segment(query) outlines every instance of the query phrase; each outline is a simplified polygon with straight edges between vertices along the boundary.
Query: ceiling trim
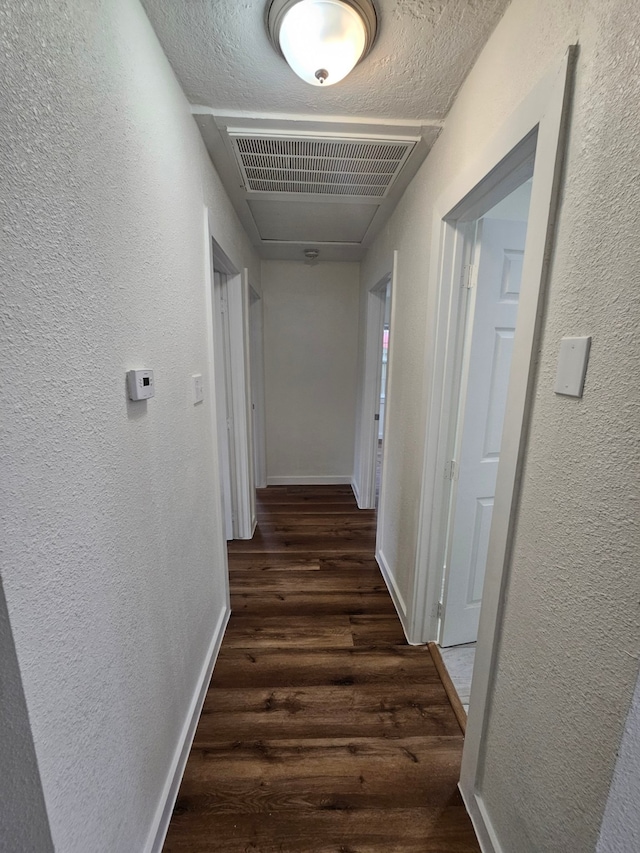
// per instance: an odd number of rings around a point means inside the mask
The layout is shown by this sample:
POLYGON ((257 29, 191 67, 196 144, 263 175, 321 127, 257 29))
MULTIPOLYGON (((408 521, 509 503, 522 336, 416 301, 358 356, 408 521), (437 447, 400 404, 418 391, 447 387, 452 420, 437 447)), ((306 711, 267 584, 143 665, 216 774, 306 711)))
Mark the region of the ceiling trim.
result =
MULTIPOLYGON (((383 136, 369 134, 361 130, 352 132, 320 132, 316 130, 304 130, 298 129, 286 131, 276 131, 272 129, 252 126, 252 128, 227 126, 226 131, 229 136, 240 136, 249 134, 255 137, 262 136, 271 139, 279 137, 288 139, 297 138, 303 138, 313 140, 326 140, 330 138, 338 140, 354 140, 359 141, 370 138, 373 142, 382 140, 391 144, 398 142, 402 143, 419 141, 419 136, 413 135, 389 135, 385 133, 383 136)), ((318 121, 316 117, 315 124, 318 121)))
POLYGON ((204 105, 190 104, 192 115, 210 115, 216 118, 223 117, 230 120, 246 120, 254 123, 258 121, 295 123, 302 122, 338 125, 356 125, 363 124, 378 127, 416 128, 427 127, 443 128, 445 124, 444 119, 426 118, 414 119, 388 118, 369 116, 324 115, 297 113, 260 113, 251 111, 213 108, 204 105))
POLYGON ((344 247, 361 248, 362 243, 358 242, 314 241, 312 240, 301 241, 303 240, 298 240, 265 239, 264 242, 270 245, 277 244, 281 246, 287 246, 314 247, 320 246, 325 247, 344 247))

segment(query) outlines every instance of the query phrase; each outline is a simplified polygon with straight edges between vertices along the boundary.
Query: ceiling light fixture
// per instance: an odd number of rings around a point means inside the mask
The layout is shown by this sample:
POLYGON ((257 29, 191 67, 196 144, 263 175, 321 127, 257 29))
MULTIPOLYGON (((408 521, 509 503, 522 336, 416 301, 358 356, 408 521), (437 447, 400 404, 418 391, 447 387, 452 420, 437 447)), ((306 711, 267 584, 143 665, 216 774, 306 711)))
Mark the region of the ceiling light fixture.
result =
POLYGON ((274 47, 282 54, 294 72, 307 83, 318 86, 329 86, 342 80, 368 53, 375 39, 377 28, 377 17, 372 0, 272 0, 267 9, 267 28, 274 47))

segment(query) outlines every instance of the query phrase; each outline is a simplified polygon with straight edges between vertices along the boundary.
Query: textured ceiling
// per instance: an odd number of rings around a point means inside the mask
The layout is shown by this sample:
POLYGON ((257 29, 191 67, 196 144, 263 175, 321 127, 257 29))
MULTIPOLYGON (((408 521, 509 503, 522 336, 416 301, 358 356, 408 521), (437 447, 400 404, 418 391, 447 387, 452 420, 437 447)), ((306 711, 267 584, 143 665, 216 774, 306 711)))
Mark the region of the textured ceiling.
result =
POLYGON ((401 194, 433 144, 462 81, 510 0, 374 0, 379 20, 378 37, 369 55, 345 80, 326 88, 311 86, 299 79, 271 45, 265 27, 266 0, 142 0, 153 26, 194 111, 205 143, 243 224, 263 257, 298 258, 310 242, 320 248, 323 260, 358 260, 393 209, 401 194), (324 209, 314 206, 312 197, 306 206, 283 196, 250 204, 249 193, 239 189, 243 182, 232 152, 223 144, 227 127, 251 121, 255 117, 254 126, 294 125, 327 136, 358 132, 380 136, 417 132, 418 146, 401 172, 397 191, 386 200, 371 220, 363 212, 361 200, 334 207, 329 235, 324 209), (283 205, 297 204, 286 213, 283 205))
POLYGON ((457 90, 508 3, 508 0, 377 0, 379 35, 370 54, 345 80, 326 89, 310 86, 298 78, 270 45, 264 22, 266 0, 141 0, 190 102, 218 109, 422 119, 444 119, 457 90))

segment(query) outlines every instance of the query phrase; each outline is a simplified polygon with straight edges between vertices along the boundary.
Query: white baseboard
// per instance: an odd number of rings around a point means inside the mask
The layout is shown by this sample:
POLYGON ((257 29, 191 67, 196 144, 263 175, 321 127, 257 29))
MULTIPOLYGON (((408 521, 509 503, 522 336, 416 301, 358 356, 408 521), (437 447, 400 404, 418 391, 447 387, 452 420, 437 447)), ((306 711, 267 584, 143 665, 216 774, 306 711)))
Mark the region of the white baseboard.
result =
POLYGON ((375 503, 372 505, 369 503, 367 498, 362 498, 360 492, 358 485, 355 479, 353 477, 351 480, 351 486, 359 509, 376 509, 375 503))
POLYGON ((479 795, 473 792, 467 793, 462 785, 458 785, 465 806, 473 825, 482 853, 503 853, 502 849, 482 799, 479 795))
POLYGON ((225 606, 219 616, 198 680, 161 795, 144 850, 147 853, 161 853, 184 771, 211 677, 231 611, 229 607, 225 606))
POLYGON ((304 476, 271 476, 267 478, 267 485, 340 485, 344 484, 349 485, 352 481, 351 475, 344 476, 336 475, 324 475, 320 476, 310 475, 304 476))
POLYGON ((397 586, 395 579, 387 561, 383 553, 380 549, 376 549, 375 556, 395 607, 397 611, 406 637, 407 635, 407 628, 406 624, 407 608, 404 599, 397 586))

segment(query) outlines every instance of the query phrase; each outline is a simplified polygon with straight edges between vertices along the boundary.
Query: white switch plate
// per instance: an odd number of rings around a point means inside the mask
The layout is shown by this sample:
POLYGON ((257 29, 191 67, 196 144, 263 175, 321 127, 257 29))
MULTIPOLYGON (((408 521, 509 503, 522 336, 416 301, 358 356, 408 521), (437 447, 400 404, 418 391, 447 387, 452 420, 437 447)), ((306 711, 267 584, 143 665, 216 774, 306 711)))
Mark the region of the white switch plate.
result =
POLYGON ((203 383, 203 379, 201 374, 196 374, 192 376, 193 384, 193 401, 194 405, 203 401, 204 397, 203 383))
POLYGON ((561 340, 555 388, 555 393, 568 396, 580 397, 582 396, 591 342, 591 336, 586 337, 566 337, 561 340))
POLYGON ((132 370, 128 371, 127 376, 128 391, 130 399, 135 401, 148 399, 154 396, 155 390, 153 370, 143 369, 138 370, 132 370))

